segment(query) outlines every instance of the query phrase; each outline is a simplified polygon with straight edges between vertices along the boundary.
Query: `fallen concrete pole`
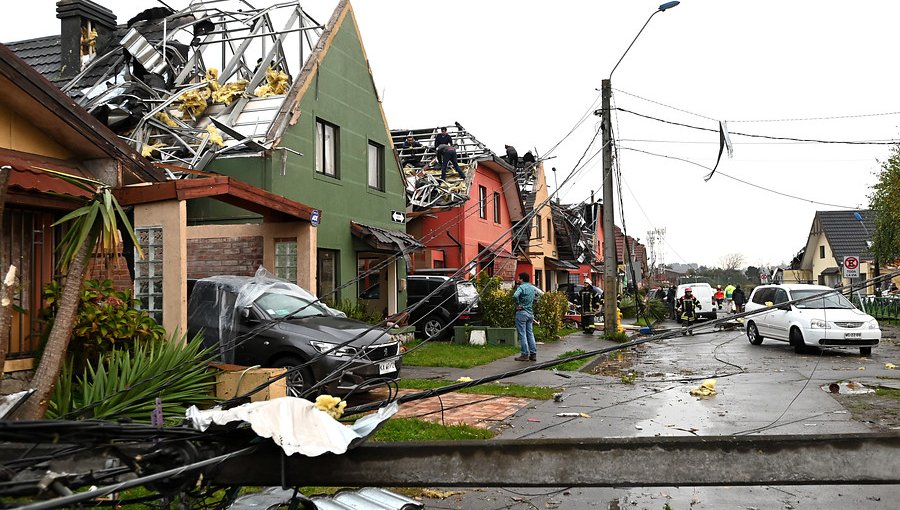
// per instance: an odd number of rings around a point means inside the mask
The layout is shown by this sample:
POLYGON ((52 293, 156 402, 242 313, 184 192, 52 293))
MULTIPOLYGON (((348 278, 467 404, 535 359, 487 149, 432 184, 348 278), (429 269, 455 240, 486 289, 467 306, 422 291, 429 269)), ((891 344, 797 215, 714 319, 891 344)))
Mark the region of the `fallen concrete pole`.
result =
POLYGON ((900 482, 900 433, 767 436, 655 437, 586 439, 504 440, 480 442, 376 443, 363 445, 343 455, 327 455, 311 458, 296 455, 286 458, 274 444, 264 445, 254 453, 224 462, 209 475, 214 483, 226 485, 417 486, 466 487, 569 487, 692 486, 853 484, 895 484, 900 482))

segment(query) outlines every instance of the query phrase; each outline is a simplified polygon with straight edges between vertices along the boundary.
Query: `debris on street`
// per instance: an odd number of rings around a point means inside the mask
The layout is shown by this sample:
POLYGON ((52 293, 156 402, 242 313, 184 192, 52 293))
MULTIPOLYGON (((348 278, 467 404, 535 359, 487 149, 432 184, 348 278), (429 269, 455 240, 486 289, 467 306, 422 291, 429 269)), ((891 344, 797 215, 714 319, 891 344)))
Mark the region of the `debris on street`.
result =
POLYGON ((853 381, 843 381, 845 382, 833 383, 821 386, 822 390, 834 394, 854 395, 869 394, 874 393, 875 390, 867 387, 860 383, 853 381))
POLYGON ((699 387, 693 389, 689 391, 692 396, 703 397, 712 396, 718 394, 715 388, 716 384, 716 379, 705 379, 699 387))

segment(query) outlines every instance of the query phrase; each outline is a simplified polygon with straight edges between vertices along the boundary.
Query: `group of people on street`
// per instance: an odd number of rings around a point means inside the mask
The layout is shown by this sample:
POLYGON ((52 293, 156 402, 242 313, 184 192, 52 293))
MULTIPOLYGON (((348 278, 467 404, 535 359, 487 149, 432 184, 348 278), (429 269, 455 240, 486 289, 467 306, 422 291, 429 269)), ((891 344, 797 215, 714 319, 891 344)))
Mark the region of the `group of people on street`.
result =
MULTIPOLYGON (((672 285, 667 288, 660 288, 658 297, 667 304, 669 318, 675 320, 679 318, 689 324, 695 320, 696 310, 702 309, 702 305, 693 294, 691 287, 686 288, 683 296, 676 296, 676 286, 672 285)), ((726 313, 743 313, 746 300, 746 295, 739 285, 728 284, 723 290, 722 285, 717 285, 713 296, 719 310, 725 309, 726 313)))

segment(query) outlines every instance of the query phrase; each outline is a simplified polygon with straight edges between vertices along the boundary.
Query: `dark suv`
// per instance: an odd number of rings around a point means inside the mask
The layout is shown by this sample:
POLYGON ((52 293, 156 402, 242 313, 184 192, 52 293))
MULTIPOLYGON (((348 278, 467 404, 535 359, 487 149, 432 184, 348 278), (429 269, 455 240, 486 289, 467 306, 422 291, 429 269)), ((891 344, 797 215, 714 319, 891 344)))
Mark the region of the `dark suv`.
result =
POLYGON ((408 297, 407 304, 410 311, 411 324, 415 324, 418 332, 426 338, 444 339, 450 337, 453 326, 480 323, 482 312, 477 291, 471 282, 454 277, 425 275, 409 275, 407 279, 408 287, 408 297), (421 301, 443 284, 445 284, 424 302, 421 301))

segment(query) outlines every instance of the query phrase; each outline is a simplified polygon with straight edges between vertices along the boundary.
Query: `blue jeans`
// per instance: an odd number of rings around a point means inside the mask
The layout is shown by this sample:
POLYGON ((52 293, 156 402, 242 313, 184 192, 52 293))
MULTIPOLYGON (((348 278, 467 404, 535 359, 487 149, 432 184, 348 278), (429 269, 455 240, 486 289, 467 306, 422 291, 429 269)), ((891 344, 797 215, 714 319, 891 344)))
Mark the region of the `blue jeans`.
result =
POLYGON ((518 310, 515 316, 515 322, 521 350, 522 356, 536 356, 536 345, 533 330, 534 317, 533 313, 526 310, 518 310))

